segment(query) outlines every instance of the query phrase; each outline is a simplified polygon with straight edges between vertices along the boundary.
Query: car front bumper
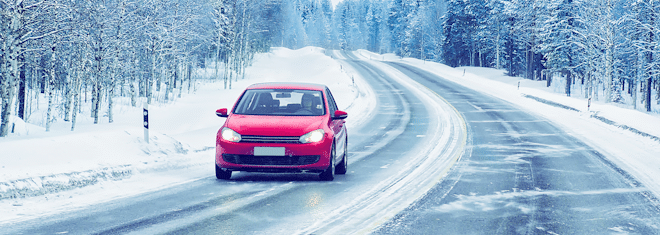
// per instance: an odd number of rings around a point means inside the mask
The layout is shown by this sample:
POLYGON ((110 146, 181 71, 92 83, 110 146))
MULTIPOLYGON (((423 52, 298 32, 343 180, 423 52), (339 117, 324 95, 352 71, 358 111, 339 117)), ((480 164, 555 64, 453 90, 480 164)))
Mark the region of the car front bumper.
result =
POLYGON ((299 143, 294 144, 288 143, 237 143, 220 140, 216 145, 216 165, 224 170, 237 171, 266 172, 321 172, 329 167, 330 159, 330 150, 332 146, 332 140, 324 139, 323 141, 316 143, 303 144, 299 143), (262 147, 279 148, 284 148, 284 154, 275 156, 259 154, 255 157, 255 148, 264 148, 262 147))

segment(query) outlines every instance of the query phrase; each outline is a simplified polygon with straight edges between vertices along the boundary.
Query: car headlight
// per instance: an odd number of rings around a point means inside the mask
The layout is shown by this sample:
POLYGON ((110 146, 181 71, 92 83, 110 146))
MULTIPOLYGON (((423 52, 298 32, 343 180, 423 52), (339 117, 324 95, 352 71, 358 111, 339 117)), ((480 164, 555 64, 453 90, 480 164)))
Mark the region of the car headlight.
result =
POLYGON ((241 135, 236 132, 230 128, 224 127, 221 132, 222 139, 233 142, 240 142, 241 140, 241 135))
POLYGON ((323 129, 318 129, 313 131, 312 131, 300 137, 299 141, 302 143, 314 143, 322 141, 325 133, 323 129))

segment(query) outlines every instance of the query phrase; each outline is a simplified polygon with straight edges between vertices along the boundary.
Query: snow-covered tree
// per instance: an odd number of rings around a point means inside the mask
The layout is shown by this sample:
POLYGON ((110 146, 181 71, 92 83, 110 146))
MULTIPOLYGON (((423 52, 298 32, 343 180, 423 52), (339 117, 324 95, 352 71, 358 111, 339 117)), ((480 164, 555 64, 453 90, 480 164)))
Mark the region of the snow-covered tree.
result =
POLYGON ((580 33, 583 26, 576 16, 578 0, 551 0, 546 6, 548 14, 540 26, 541 30, 541 37, 540 52, 546 55, 548 69, 553 73, 560 73, 566 78, 565 89, 566 96, 571 96, 571 87, 579 65, 578 55, 583 48, 582 40, 584 35, 580 33))
POLYGON ((658 12, 660 3, 656 1, 649 1, 637 0, 629 3, 630 12, 628 15, 633 27, 631 35, 631 42, 637 49, 637 54, 639 59, 636 67, 637 73, 633 83, 637 84, 639 82, 643 97, 641 101, 647 111, 652 111, 652 90, 660 69, 660 60, 658 55, 660 50, 656 45, 660 40, 659 32, 660 23, 658 17, 658 12))
POLYGON ((450 66, 454 67, 470 65, 473 48, 474 44, 473 39, 474 39, 473 34, 478 26, 475 16, 470 13, 470 2, 463 0, 449 0, 447 7, 447 13, 443 22, 445 38, 443 46, 443 61, 450 66))
POLYGON ((0 0, 0 71, 1 75, 0 84, 0 137, 6 136, 9 131, 9 122, 13 103, 16 97, 18 85, 21 78, 20 74, 24 63, 24 54, 31 50, 27 45, 32 41, 39 40, 53 34, 59 31, 50 27, 45 27, 47 23, 46 9, 54 7, 46 1, 26 0, 0 0))

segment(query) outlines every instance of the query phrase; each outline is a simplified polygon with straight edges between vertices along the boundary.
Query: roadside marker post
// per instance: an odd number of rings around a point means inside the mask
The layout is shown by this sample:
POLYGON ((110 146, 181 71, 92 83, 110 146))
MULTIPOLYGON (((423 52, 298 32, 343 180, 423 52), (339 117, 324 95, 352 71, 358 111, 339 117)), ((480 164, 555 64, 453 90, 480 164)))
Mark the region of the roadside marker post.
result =
POLYGON ((148 113, 148 103, 146 102, 144 102, 143 113, 143 118, 144 134, 144 138, 146 143, 149 143, 149 132, 148 113))

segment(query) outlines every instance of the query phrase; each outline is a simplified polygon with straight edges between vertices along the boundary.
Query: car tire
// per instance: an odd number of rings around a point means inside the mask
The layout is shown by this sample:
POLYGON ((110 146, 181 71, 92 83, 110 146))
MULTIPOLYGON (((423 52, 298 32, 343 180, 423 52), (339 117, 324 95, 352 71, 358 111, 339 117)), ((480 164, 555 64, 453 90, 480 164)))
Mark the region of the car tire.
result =
POLYGON ((333 181, 335 173, 334 160, 336 153, 335 147, 335 143, 333 142, 331 149, 330 159, 328 168, 325 170, 320 174, 319 175, 320 180, 325 181, 333 181))
MULTIPOLYGON (((345 146, 343 155, 342 160, 337 166, 335 169, 335 174, 346 174, 347 170, 347 146, 345 146)), ((348 143, 347 140, 348 139, 346 136, 346 144, 348 143)))
POLYGON ((223 170, 216 165, 215 166, 215 170, 216 178, 219 179, 225 180, 229 180, 231 177, 232 172, 228 170, 223 170))

